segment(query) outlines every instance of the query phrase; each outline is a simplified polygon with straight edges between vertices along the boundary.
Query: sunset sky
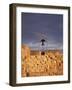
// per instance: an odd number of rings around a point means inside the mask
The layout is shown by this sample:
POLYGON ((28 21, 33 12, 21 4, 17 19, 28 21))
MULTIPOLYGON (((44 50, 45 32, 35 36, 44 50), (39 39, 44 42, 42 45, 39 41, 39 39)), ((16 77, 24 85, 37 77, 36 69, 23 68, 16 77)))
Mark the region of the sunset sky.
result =
POLYGON ((40 40, 43 39, 45 39, 46 40, 45 45, 46 48, 49 49, 62 49, 63 47, 63 15, 53 14, 46 14, 32 13, 22 13, 21 21, 22 25, 22 44, 26 44, 33 49, 35 49, 39 48, 41 44, 40 40))

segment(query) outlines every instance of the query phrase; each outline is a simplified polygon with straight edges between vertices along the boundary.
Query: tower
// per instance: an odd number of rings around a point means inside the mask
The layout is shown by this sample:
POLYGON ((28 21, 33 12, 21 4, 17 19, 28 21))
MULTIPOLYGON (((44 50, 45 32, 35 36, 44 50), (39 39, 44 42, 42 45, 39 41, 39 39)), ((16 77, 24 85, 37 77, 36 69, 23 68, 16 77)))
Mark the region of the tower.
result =
POLYGON ((41 46, 42 48, 41 55, 45 55, 45 50, 44 52, 45 48, 44 45, 45 47, 45 39, 41 39, 41 46))

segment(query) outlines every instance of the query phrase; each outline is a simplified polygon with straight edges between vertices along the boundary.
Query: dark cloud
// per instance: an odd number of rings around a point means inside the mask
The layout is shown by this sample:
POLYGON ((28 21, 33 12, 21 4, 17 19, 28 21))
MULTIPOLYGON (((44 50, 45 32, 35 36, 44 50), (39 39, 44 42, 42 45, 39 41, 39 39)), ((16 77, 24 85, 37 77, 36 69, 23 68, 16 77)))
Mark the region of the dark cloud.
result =
POLYGON ((61 47, 63 46, 63 15, 53 14, 46 14, 32 13, 22 13, 22 43, 25 43, 29 45, 32 43, 33 48, 35 44, 36 47, 35 43, 37 43, 38 46, 38 44, 40 41, 40 40, 44 38, 47 42, 47 43, 50 47, 51 44, 52 47, 57 45, 58 48, 58 44, 60 48, 61 47))

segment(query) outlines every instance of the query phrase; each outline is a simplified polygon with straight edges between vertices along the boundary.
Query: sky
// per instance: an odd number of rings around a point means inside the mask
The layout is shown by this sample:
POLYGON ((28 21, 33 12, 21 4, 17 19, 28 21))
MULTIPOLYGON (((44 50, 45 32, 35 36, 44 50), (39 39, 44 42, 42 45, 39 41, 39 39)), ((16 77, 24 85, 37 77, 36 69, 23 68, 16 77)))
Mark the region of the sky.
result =
POLYGON ((26 13, 22 12, 21 21, 22 25, 21 23, 22 27, 21 25, 22 30, 21 28, 22 32, 22 44, 26 44, 32 49, 38 49, 42 48, 41 44, 40 40, 41 42, 41 39, 45 39, 46 43, 45 41, 45 45, 44 48, 49 49, 63 49, 63 15, 59 14, 46 14, 40 13, 42 14, 38 13, 26 13))

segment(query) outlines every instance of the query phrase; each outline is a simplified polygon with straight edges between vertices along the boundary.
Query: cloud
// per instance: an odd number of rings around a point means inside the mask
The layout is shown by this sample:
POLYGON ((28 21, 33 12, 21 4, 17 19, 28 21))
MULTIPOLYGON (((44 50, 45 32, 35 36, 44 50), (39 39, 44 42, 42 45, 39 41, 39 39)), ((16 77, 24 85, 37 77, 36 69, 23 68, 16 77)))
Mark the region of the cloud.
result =
POLYGON ((58 49, 62 50, 63 49, 63 45, 64 44, 60 43, 56 42, 58 43, 50 41, 49 42, 45 42, 45 45, 43 47, 40 42, 32 43, 34 42, 27 43, 27 44, 31 49, 36 50, 42 50, 43 48, 43 50, 47 49, 51 49, 49 50, 53 49, 51 50, 58 49))

